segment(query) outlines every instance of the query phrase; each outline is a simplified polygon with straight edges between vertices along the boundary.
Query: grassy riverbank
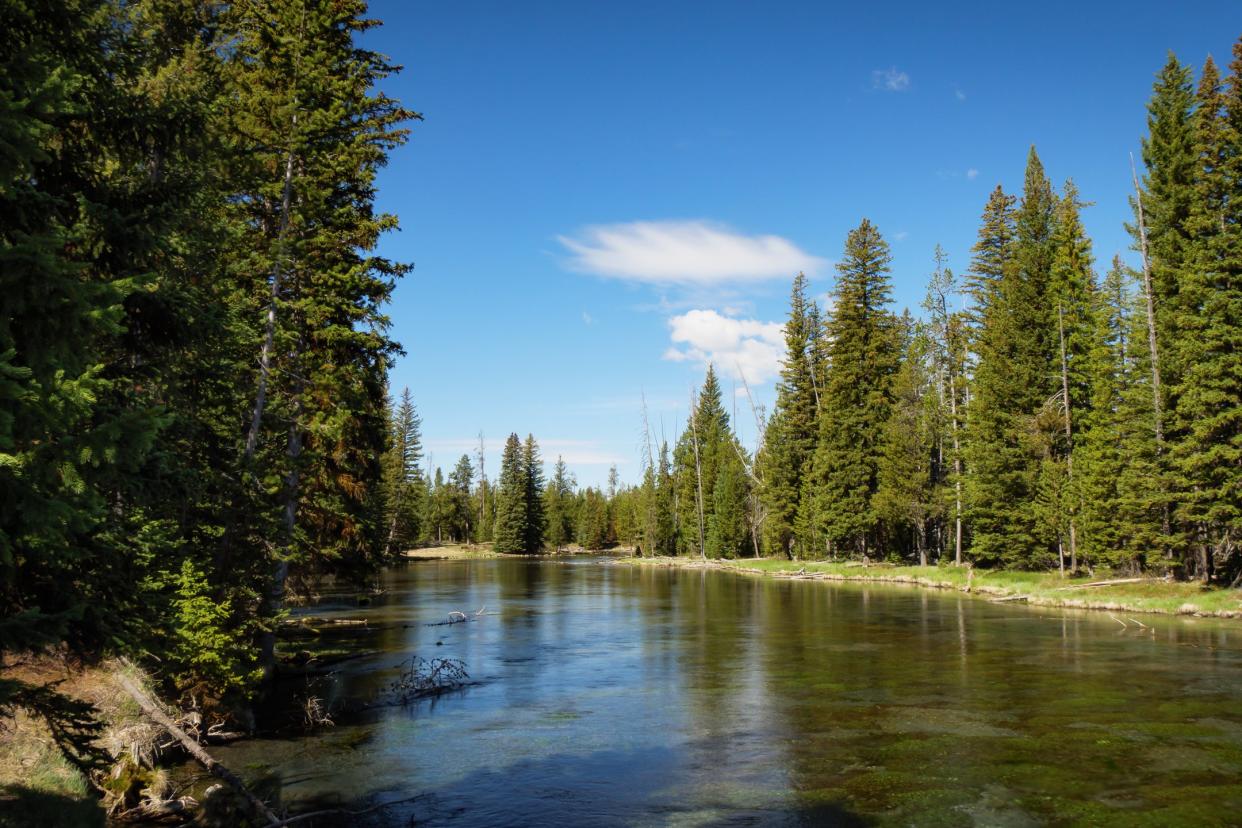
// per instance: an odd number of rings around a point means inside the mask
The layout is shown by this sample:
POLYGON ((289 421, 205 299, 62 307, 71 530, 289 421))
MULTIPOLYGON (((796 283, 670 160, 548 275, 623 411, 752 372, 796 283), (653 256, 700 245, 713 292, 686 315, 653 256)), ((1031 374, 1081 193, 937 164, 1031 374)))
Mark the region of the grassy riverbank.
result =
POLYGON ((723 569, 741 573, 783 578, 900 583, 935 589, 952 589, 995 601, 1012 601, 1044 606, 1127 612, 1242 618, 1242 590, 1204 587, 1198 584, 1147 578, 1135 579, 1108 576, 1065 578, 1056 573, 985 570, 953 566, 898 566, 879 564, 865 566, 856 562, 809 562, 774 559, 702 560, 691 558, 631 558, 617 561, 633 565, 723 569))
POLYGON ((92 745, 74 761, 60 749, 47 720, 18 707, 11 719, 0 720, 0 827, 34 825, 103 826, 107 807, 119 812, 146 799, 162 799, 170 794, 166 777, 156 761, 163 731, 148 721, 134 700, 122 690, 118 680, 121 676, 146 689, 146 677, 136 668, 111 659, 95 666, 80 666, 52 656, 31 658, 0 671, 0 679, 13 679, 54 690, 66 704, 81 703, 92 706, 89 714, 99 725, 94 732, 74 724, 68 709, 57 705, 58 727, 78 732, 92 745), (98 792, 88 779, 86 766, 93 763, 98 792))

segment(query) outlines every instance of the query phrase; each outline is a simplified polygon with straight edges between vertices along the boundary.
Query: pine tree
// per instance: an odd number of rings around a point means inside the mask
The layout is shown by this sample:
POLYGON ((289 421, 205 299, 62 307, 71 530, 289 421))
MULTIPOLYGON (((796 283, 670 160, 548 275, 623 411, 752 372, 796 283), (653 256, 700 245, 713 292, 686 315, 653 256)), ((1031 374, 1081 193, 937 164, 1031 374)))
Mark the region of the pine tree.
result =
POLYGON ((573 476, 569 471, 562 457, 558 456, 552 475, 544 492, 544 510, 547 520, 547 543, 553 550, 558 552, 573 539, 573 524, 571 506, 574 484, 573 476))
MULTIPOLYGON (((1182 272, 1189 254, 1190 234, 1189 222, 1194 200, 1193 185, 1196 175, 1194 99, 1190 68, 1182 64, 1170 53, 1153 86, 1153 94, 1147 106, 1148 135, 1142 140, 1142 159, 1145 170, 1142 186, 1142 203, 1150 261, 1160 367, 1166 389, 1179 377, 1181 359, 1177 351, 1182 272)), ((1130 229, 1137 239, 1139 229, 1137 221, 1130 229)))
POLYGON ((927 330, 932 368, 937 386, 938 403, 944 428, 938 438, 943 449, 937 452, 942 457, 940 473, 944 486, 951 490, 947 511, 955 564, 961 564, 965 538, 965 517, 963 435, 968 395, 967 369, 968 357, 967 312, 950 310, 958 291, 958 283, 953 273, 945 264, 947 256, 938 244, 934 254, 936 266, 929 280, 927 293, 921 306, 930 314, 931 324, 927 330))
POLYGON ((765 432, 759 463, 763 484, 760 495, 765 511, 763 527, 765 547, 772 553, 788 554, 795 537, 795 524, 803 476, 814 452, 816 433, 816 397, 812 345, 818 320, 811 317, 806 296, 807 282, 805 275, 800 272, 793 282, 789 316, 785 324, 785 351, 774 411, 765 432))
POLYGON ((524 550, 528 553, 536 553, 542 550, 547 529, 547 522, 543 507, 544 471, 537 444, 533 436, 528 434, 523 447, 522 466, 525 482, 524 494, 525 524, 524 550))
POLYGON ((707 531, 714 506, 713 496, 720 459, 724 452, 732 450, 726 440, 730 437, 729 418, 724 408, 718 379, 713 367, 709 364, 702 389, 691 401, 693 409, 685 430, 678 442, 674 457, 680 532, 679 547, 681 554, 705 554, 707 531))
POLYGON ((1044 454, 1041 431, 1058 422, 1058 416, 1038 418, 1057 391, 1054 352, 1055 320, 1049 312, 1047 292, 1051 275, 1056 199, 1033 147, 1029 154, 1022 203, 1015 213, 1001 192, 994 193, 985 212, 973 269, 1000 275, 989 280, 976 347, 978 358, 968 419, 966 454, 968 474, 967 492, 973 537, 972 554, 977 562, 1039 567, 1048 561, 1048 533, 1034 511, 1035 492, 1044 454))
POLYGON ((748 521, 748 500, 749 488, 740 448, 731 434, 725 438, 733 445, 719 454, 713 487, 711 516, 707 531, 707 556, 711 558, 734 558, 746 556, 752 547, 748 521))
POLYGON ((583 500, 579 513, 579 519, 577 531, 578 542, 584 548, 590 550, 600 550, 606 548, 609 542, 609 532, 607 502, 602 492, 588 486, 583 495, 583 500))
POLYGON ((424 507, 424 484, 420 467, 422 456, 421 423, 408 387, 403 389, 400 402, 391 408, 390 421, 390 447, 383 460, 385 481, 387 526, 386 554, 391 556, 413 545, 421 536, 420 520, 424 507))
POLYGON ((1083 420, 1091 400, 1093 339, 1096 334, 1094 284, 1091 245, 1081 221, 1077 190, 1072 181, 1067 181, 1057 205, 1057 214, 1052 239, 1053 252, 1047 301, 1052 311, 1056 344, 1054 351, 1059 379, 1060 436, 1050 439, 1056 454, 1065 465, 1068 546, 1071 573, 1078 568, 1078 531, 1077 514, 1081 508, 1075 489, 1074 461, 1083 420))
POLYGON ((920 566, 928 564, 929 530, 943 510, 942 467, 937 458, 944 418, 933 376, 933 343, 926 329, 906 317, 905 324, 908 333, 903 360, 893 382, 893 406, 882 432, 877 477, 877 488, 872 500, 872 509, 886 527, 886 537, 907 542, 920 566))
POLYGON ((873 224, 866 220, 849 233, 834 290, 834 306, 825 330, 829 346, 828 365, 821 397, 818 440, 803 504, 816 534, 827 539, 834 547, 866 556, 877 548, 878 519, 871 502, 877 488, 881 435, 892 404, 892 382, 901 355, 896 319, 888 308, 890 289, 890 249, 873 224))
POLYGON ((454 539, 462 543, 471 543, 474 514, 471 492, 473 480, 473 465, 469 456, 463 453, 450 475, 449 482, 451 489, 451 534, 454 539))
POLYGON ((254 344, 258 367, 243 454, 253 473, 266 478, 279 473, 278 506, 283 527, 281 543, 266 545, 274 551, 260 613, 269 622, 261 660, 270 670, 274 663, 272 620, 280 611, 289 567, 368 566, 377 527, 371 526, 370 496, 379 483, 386 363, 398 346, 386 335, 387 321, 380 310, 405 267, 372 253, 381 234, 396 227, 395 217, 374 211, 374 180, 389 151, 406 140, 403 123, 416 116, 374 88, 395 69, 379 54, 361 47, 357 40, 377 22, 364 19, 363 0, 288 2, 265 0, 231 8, 228 19, 230 44, 227 79, 231 90, 228 132, 237 147, 230 173, 239 191, 231 201, 238 240, 247 244, 235 263, 251 279, 255 318, 263 319, 260 340, 254 344))
POLYGON ((1093 310, 1094 333, 1088 358, 1090 390, 1089 404, 1078 418, 1082 437, 1075 447, 1075 467, 1081 499, 1081 554, 1088 567, 1099 563, 1133 570, 1142 565, 1147 552, 1158 549, 1160 501, 1150 484, 1156 476, 1150 392, 1146 377, 1146 351, 1143 331, 1144 315, 1135 308, 1126 268, 1116 256, 1095 298, 1093 310))
POLYGON ((526 551, 529 537, 526 494, 529 481, 523 461, 523 446, 516 433, 512 433, 506 441, 502 456, 500 477, 496 497, 496 514, 493 534, 495 551, 505 553, 521 553, 526 551))
POLYGON ((1223 559, 1242 534, 1242 393, 1242 182, 1242 40, 1235 44, 1228 82, 1223 91, 1210 58, 1201 77, 1195 117, 1196 180, 1190 222, 1192 239, 1183 276, 1176 320, 1180 337, 1180 374, 1173 382, 1171 459, 1179 500, 1177 518, 1191 530, 1185 541, 1194 554, 1189 562, 1195 577, 1205 582, 1213 579, 1218 552, 1223 559))

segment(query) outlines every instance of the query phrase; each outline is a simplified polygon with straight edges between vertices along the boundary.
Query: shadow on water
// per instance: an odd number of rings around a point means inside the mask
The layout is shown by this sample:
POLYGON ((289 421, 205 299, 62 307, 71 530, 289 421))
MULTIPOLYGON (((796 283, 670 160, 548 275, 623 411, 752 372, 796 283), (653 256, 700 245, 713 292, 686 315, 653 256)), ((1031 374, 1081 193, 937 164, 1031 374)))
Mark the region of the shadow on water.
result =
POLYGON ((873 823, 837 803, 787 801, 744 791, 723 793, 717 798, 688 803, 679 799, 668 785, 679 773, 679 751, 655 748, 629 751, 605 750, 587 754, 556 754, 501 767, 480 769, 453 783, 415 795, 399 790, 384 791, 347 805, 329 795, 302 800, 297 810, 301 813, 337 808, 347 811, 304 820, 300 824, 322 828, 355 828, 396 825, 578 826, 584 828, 657 825, 734 826, 865 826, 873 823))

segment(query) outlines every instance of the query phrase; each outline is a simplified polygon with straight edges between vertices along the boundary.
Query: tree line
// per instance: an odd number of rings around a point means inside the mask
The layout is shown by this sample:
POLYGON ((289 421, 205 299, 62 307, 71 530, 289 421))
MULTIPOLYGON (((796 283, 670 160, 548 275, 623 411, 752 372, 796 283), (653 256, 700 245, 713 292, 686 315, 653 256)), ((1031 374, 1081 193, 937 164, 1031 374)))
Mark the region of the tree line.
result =
MULTIPOLYGON (((181 0, 31 0, 0 5, 0 311, 0 658, 57 644, 87 658, 109 651, 158 654, 167 691, 243 701, 275 667, 274 635, 289 588, 325 573, 360 579, 384 562, 390 526, 381 460, 388 446, 386 373, 398 348, 383 309, 406 265, 376 255, 376 243, 397 221, 375 209, 375 176, 419 116, 379 89, 397 67, 359 42, 374 25, 362 0, 250 0, 240 3, 181 0)), ((35 689, 10 680, 0 684, 0 708, 39 701, 35 689)))
POLYGON ((800 558, 890 559, 1070 571, 1102 567, 1237 584, 1242 574, 1242 118, 1242 40, 1224 80, 1209 57, 1195 86, 1192 71, 1171 55, 1155 81, 1142 148, 1143 175, 1134 174, 1132 237, 1140 265, 1132 268, 1116 256, 1101 277, 1080 215, 1084 205, 1072 180, 1054 188, 1032 146, 1020 195, 995 188, 985 204, 968 271, 959 279, 938 247, 919 317, 892 309, 889 245, 867 219, 848 234, 827 309, 810 300, 804 275, 793 282, 776 404, 754 453, 742 449, 722 404, 718 379, 711 366, 668 464, 667 447, 645 453, 638 536, 642 549, 723 558, 765 553, 800 558))
POLYGON ((441 467, 424 467, 420 420, 408 389, 389 408, 390 447, 383 459, 388 533, 385 542, 386 555, 392 559, 405 550, 425 545, 489 543, 496 552, 522 554, 560 551, 573 547, 595 551, 636 542, 632 501, 638 489, 621 484, 616 466, 610 467, 606 487, 580 487, 562 457, 558 457, 546 479, 540 447, 532 434, 523 439, 513 432, 503 446, 498 480, 487 477, 483 437, 473 457, 463 453, 446 477, 441 467))

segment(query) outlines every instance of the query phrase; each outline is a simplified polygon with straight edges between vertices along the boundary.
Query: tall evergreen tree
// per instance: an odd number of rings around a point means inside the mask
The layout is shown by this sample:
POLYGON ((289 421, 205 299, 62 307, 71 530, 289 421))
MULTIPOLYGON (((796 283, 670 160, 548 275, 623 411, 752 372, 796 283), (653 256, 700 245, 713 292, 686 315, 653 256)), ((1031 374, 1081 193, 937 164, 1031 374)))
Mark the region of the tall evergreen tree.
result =
POLYGON ((493 534, 495 551, 506 553, 521 553, 526 551, 529 535, 526 494, 529 481, 523 461, 523 446, 516 433, 512 433, 506 440, 502 456, 500 477, 496 494, 496 514, 493 534))
POLYGON ((816 435, 816 395, 812 348, 815 333, 812 326, 819 324, 809 313, 806 276, 800 272, 793 282, 789 316, 785 324, 785 351, 774 411, 766 429, 759 463, 763 483, 760 494, 765 511, 763 527, 765 546, 772 554, 788 554, 795 537, 795 523, 804 474, 814 452, 816 435))
POLYGON ((550 479, 544 492, 544 511, 547 521, 547 544, 555 551, 559 551, 572 540, 574 532, 571 506, 574 484, 573 476, 569 471, 562 457, 558 456, 550 479))
POLYGON ((1212 580, 1218 556, 1224 559, 1242 538, 1242 373, 1242 178, 1242 39, 1235 45, 1229 80, 1223 91, 1210 58, 1201 77, 1195 119, 1197 167, 1194 203, 1189 223, 1192 233, 1188 265, 1183 272, 1177 320, 1180 337, 1180 373, 1173 383, 1173 430, 1171 458, 1180 500, 1177 516, 1190 531, 1184 542, 1194 552, 1187 564, 1200 581, 1212 580))
POLYGON ((802 508, 808 510, 816 533, 837 548, 865 556, 876 549, 878 521, 871 502, 877 488, 881 436, 892 405, 892 381, 898 367, 901 347, 895 318, 888 306, 891 289, 889 247, 875 227, 866 219, 848 235, 833 294, 834 306, 827 322, 825 338, 829 343, 828 365, 821 397, 818 443, 802 508))
POLYGON ((724 409, 719 381, 713 367, 709 364, 702 388, 692 402, 693 409, 685 430, 678 442, 674 456, 677 493, 679 535, 679 551, 683 554, 698 554, 705 551, 706 535, 714 506, 714 493, 720 458, 731 449, 726 441, 730 436, 729 416, 724 409))
POLYGON ((547 524, 542 496, 544 487, 544 470, 537 443, 529 433, 523 446, 522 467, 525 480, 524 505, 526 513, 525 524, 526 530, 524 544, 525 552, 536 553, 542 550, 547 529, 547 524))
POLYGON ((887 526, 886 537, 909 548, 919 565, 928 565, 931 526, 943 510, 942 467, 938 457, 944 419, 933 373, 933 343, 926 329, 906 319, 907 335, 904 357, 893 382, 893 406, 882 432, 877 477, 877 487, 871 505, 877 516, 887 526))
POLYGON ((403 389, 399 404, 392 407, 390 417, 390 447, 383 460, 385 480, 387 524, 386 553, 391 556, 413 545, 421 535, 420 521, 424 506, 423 502, 425 485, 420 466, 422 458, 421 423, 408 388, 403 389))
POLYGON ((1029 153, 1022 201, 1017 212, 1011 212, 1008 202, 997 192, 989 202, 976 248, 975 269, 1001 273, 990 281, 976 347, 978 358, 968 419, 966 455, 968 472, 967 490, 973 537, 972 553, 976 561, 1034 567, 1048 562, 1048 533, 1034 512, 1034 497, 1044 452, 1039 443, 1039 414, 1057 390, 1053 344, 1055 324, 1049 312, 1047 292, 1051 275, 1056 199, 1034 148, 1029 153))

